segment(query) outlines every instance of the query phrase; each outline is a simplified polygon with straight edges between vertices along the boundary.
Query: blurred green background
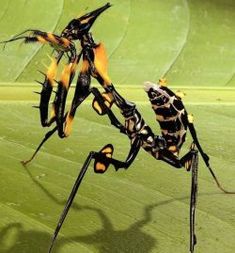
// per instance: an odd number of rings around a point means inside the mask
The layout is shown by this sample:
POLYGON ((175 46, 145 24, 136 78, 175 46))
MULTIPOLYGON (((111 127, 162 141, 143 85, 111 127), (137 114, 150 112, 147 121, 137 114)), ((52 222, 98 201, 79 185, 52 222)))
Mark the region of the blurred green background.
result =
MULTIPOLYGON (((231 86, 235 84, 234 72, 235 66, 235 51, 234 46, 235 42, 234 29, 235 23, 234 0, 190 0, 146 1, 136 0, 122 1, 112 0, 113 7, 103 14, 97 21, 92 30, 97 41, 104 41, 108 52, 110 64, 110 75, 115 83, 122 84, 140 84, 146 79, 156 80, 160 77, 166 75, 172 85, 198 85, 231 86)), ((39 1, 35 0, 28 1, 23 0, 12 1, 4 1, 1 6, 0 15, 0 23, 1 39, 6 39, 28 28, 34 28, 59 33, 71 19, 85 13, 86 11, 106 3, 105 1, 56 0, 52 1, 44 0, 39 1)), ((38 76, 35 70, 43 68, 49 60, 45 56, 50 53, 50 49, 37 45, 19 46, 19 42, 7 46, 1 54, 0 65, 1 63, 0 81, 7 81, 31 82, 38 76)))
MULTIPOLYGON (((234 136, 235 114, 235 29, 235 0, 229 0, 118 0, 111 0, 113 6, 99 17, 92 29, 93 36, 97 42, 101 41, 105 44, 109 58, 109 74, 120 93, 130 100, 135 102, 146 121, 156 133, 160 132, 142 86, 145 80, 155 81, 164 76, 168 79, 170 88, 183 90, 186 94, 184 101, 188 111, 194 114, 196 127, 202 145, 211 158, 211 164, 223 184, 230 189, 235 189, 235 140, 234 136)), ((31 155, 48 129, 41 129, 38 112, 30 107, 38 103, 38 97, 31 91, 41 89, 33 80, 42 78, 37 70, 45 70, 45 65, 49 65, 51 50, 48 46, 34 45, 25 45, 20 42, 14 42, 0 49, 0 239, 0 253, 46 253, 48 248, 53 231, 76 176, 90 150, 98 150, 108 142, 115 144, 115 158, 125 159, 129 149, 129 141, 111 126, 107 118, 98 116, 91 110, 91 97, 79 108, 75 121, 72 135, 67 139, 61 140, 55 135, 42 149, 38 156, 26 171, 19 162, 31 155)), ((141 151, 135 162, 129 170, 116 173, 112 167, 103 175, 95 175, 91 167, 86 176, 70 213, 59 236, 54 253, 177 253, 188 252, 189 240, 189 212, 190 174, 183 170, 176 170, 141 151)), ((0 40, 5 40, 26 29, 31 28, 58 33, 65 27, 70 20, 106 3, 106 1, 62 0, 8 0, 1 1, 0 18, 0 40)), ((197 213, 197 227, 198 243, 195 253, 233 253, 235 249, 235 196, 226 196, 217 189, 203 163, 199 165, 199 197, 197 213)), ((189 136, 182 153, 186 152, 191 140, 189 136)), ((91 84, 99 87, 94 80, 91 84)), ((70 97, 74 94, 72 87, 70 97)))

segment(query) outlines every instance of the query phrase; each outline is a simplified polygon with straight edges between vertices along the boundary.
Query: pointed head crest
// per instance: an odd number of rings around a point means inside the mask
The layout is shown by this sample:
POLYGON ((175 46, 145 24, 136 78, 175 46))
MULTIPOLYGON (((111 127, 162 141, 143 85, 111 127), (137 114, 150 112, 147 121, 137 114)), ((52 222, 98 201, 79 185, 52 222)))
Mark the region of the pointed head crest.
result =
POLYGON ((61 35, 63 37, 67 38, 71 40, 77 40, 81 39, 84 34, 88 33, 91 27, 99 15, 110 7, 112 6, 110 5, 112 4, 108 3, 103 6, 97 9, 79 17, 79 18, 74 19, 71 21, 69 23, 62 32, 61 35))

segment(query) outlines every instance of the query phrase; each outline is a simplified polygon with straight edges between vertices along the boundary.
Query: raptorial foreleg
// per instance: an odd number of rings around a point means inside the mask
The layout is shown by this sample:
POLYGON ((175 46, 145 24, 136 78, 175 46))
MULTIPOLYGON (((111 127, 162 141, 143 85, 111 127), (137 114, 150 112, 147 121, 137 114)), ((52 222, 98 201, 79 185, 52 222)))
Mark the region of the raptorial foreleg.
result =
POLYGON ((106 171, 109 165, 110 164, 106 162, 106 159, 111 159, 113 152, 113 145, 109 144, 105 146, 98 152, 91 151, 87 157, 83 165, 75 182, 71 192, 65 206, 59 219, 59 221, 53 235, 51 243, 49 250, 49 253, 51 252, 59 232, 62 226, 70 208, 76 195, 80 185, 91 162, 94 158, 95 162, 95 172, 100 173, 102 170, 102 173, 106 171))

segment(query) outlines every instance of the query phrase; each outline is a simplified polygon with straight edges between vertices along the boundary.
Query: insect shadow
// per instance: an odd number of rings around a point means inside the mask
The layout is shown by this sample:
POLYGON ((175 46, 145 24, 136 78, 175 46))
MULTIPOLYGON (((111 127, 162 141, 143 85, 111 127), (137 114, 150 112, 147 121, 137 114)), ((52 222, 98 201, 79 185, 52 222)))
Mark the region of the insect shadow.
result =
MULTIPOLYGON (((98 229, 89 234, 79 236, 69 237, 67 242, 71 241, 75 241, 82 244, 88 245, 92 245, 96 250, 96 252, 103 253, 121 253, 119 252, 126 253, 132 252, 139 253, 148 253, 152 252, 152 250, 157 248, 157 242, 156 238, 144 232, 142 229, 144 226, 151 222, 152 218, 152 211, 155 205, 148 205, 144 210, 144 214, 142 218, 136 222, 132 224, 127 228, 122 230, 116 230, 108 217, 101 209, 93 207, 87 206, 82 206, 80 210, 85 210, 94 211, 98 216, 101 221, 102 226, 98 229)), ((60 242, 58 246, 56 241, 55 248, 60 247, 60 242)))
MULTIPOLYGON (((126 253, 132 252, 139 253, 148 253, 157 248, 157 239, 149 234, 148 234, 143 231, 143 227, 153 222, 153 216, 152 214, 155 209, 160 206, 167 205, 173 202, 188 199, 188 195, 176 198, 163 201, 159 201, 153 204, 145 206, 143 212, 143 216, 137 221, 124 230, 116 230, 108 217, 101 209, 88 206, 83 206, 73 203, 72 208, 80 212, 84 210, 93 211, 97 214, 103 226, 90 234, 70 237, 65 238, 61 237, 57 241, 53 250, 53 253, 57 253, 65 245, 75 241, 82 244, 94 246, 99 253, 126 253)), ((42 240, 42 244, 40 244, 43 250, 38 252, 45 252, 49 245, 51 240, 51 234, 34 231, 26 232, 21 231, 20 234, 21 241, 30 240, 42 240)), ((25 169, 32 180, 51 200, 57 204, 64 206, 65 202, 58 199, 45 188, 38 180, 34 178, 30 170, 25 169)), ((9 253, 20 252, 18 251, 14 251, 14 247, 9 251, 3 251, 9 253)), ((201 195, 213 195, 217 193, 203 193, 201 195)), ((29 251, 24 251, 26 253, 32 253, 29 251)))
MULTIPOLYGON (((47 249, 50 242, 51 237, 50 233, 40 232, 42 231, 30 230, 25 230, 23 224, 19 223, 11 223, 7 225, 0 231, 0 252, 5 253, 17 253, 21 252, 28 253, 32 253, 32 250, 36 248, 37 246, 37 251, 35 252, 42 253, 46 253, 45 249, 47 249)), ((59 252, 59 250, 58 250, 65 242, 64 240, 58 239, 57 245, 57 249, 55 249, 54 253, 59 252)))
MULTIPOLYGON (((155 205, 150 205, 145 208, 143 218, 133 224, 126 229, 122 230, 115 230, 111 222, 108 217, 101 209, 88 206, 83 206, 79 207, 80 211, 87 210, 96 212, 101 221, 102 227, 90 234, 80 236, 66 237, 67 238, 62 237, 58 239, 53 250, 54 253, 59 253, 65 245, 75 241, 82 244, 93 245, 99 253, 126 253, 124 252, 149 253, 154 247, 156 250, 156 239, 152 236, 142 231, 142 228, 152 221, 152 217, 151 213, 155 205)), ((4 227, 0 232, 0 252, 9 253, 16 253, 21 252, 28 253, 32 253, 32 249, 35 249, 35 245, 36 245, 38 253, 46 253, 51 239, 51 234, 49 233, 33 230, 25 230, 23 225, 20 223, 12 223, 4 227), (14 236, 14 241, 8 248, 5 244, 13 234, 14 236)))
MULTIPOLYGON (((99 253, 118 253, 123 252, 147 253, 151 252, 154 247, 156 250, 157 242, 156 238, 142 231, 143 227, 152 221, 152 211, 158 205, 149 205, 144 208, 144 213, 142 218, 136 222, 130 225, 127 229, 121 230, 116 230, 108 217, 101 209, 93 207, 87 206, 81 206, 73 202, 72 209, 79 211, 86 210, 93 211, 97 214, 101 221, 102 227, 90 234, 79 236, 61 238, 57 241, 53 250, 54 253, 59 252, 59 249, 67 242, 74 241, 78 242, 82 244, 92 245, 96 248, 99 253)), ((64 206, 66 201, 61 201, 52 194, 36 179, 35 179, 30 170, 27 168, 25 169, 32 180, 51 200, 57 204, 64 206)), ((48 234, 44 233, 44 240, 43 244, 44 250, 48 248, 52 235, 50 235, 48 240, 48 234)), ((33 235, 33 233, 29 233, 31 238, 33 235)), ((38 235, 38 231, 35 234, 36 238, 38 235)), ((20 236, 23 236, 22 231, 20 236)), ((24 253, 28 253, 27 251, 24 253)))

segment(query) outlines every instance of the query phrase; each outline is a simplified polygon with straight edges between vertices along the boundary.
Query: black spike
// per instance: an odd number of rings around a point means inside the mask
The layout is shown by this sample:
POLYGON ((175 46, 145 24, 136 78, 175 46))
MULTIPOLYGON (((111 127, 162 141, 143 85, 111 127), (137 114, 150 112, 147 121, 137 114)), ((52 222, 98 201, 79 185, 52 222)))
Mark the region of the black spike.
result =
POLYGON ((34 81, 40 84, 40 85, 44 86, 44 83, 37 80, 34 81))
POLYGON ((40 108, 40 106, 36 106, 34 105, 31 107, 38 109, 40 108))
POLYGON ((53 90, 52 91, 53 93, 58 94, 58 92, 53 90))
POLYGON ((40 70, 37 70, 37 71, 46 77, 46 74, 40 70))
POLYGON ((33 93, 41 95, 41 92, 33 91, 33 93))
POLYGON ((60 82, 54 79, 53 78, 54 82, 56 82, 58 85, 60 82))

